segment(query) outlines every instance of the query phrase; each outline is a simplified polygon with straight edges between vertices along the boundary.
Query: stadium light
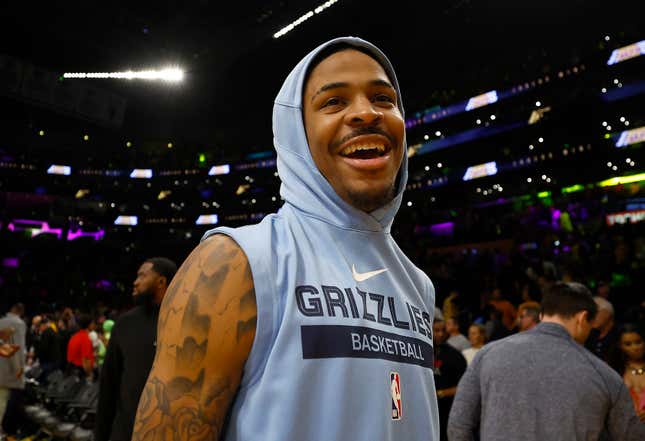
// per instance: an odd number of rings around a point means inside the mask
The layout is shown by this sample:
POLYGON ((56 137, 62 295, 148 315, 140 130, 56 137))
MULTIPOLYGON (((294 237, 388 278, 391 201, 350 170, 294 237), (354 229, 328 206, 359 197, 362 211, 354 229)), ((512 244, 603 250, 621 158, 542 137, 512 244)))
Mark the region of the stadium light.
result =
POLYGON ((340 0, 329 0, 324 3, 320 5, 313 10, 310 10, 288 25, 284 27, 277 32, 273 34, 273 38, 276 39, 281 37, 289 32, 295 28, 315 15, 320 13, 339 1, 340 0))
POLYGON ((138 217, 136 216, 126 216, 120 215, 115 219, 114 224, 115 225, 125 225, 136 226, 138 223, 138 217))
POLYGON ((613 186, 632 183, 640 182, 645 180, 645 173, 641 173, 641 174, 619 177, 612 178, 599 182, 597 186, 604 187, 613 186))
POLYGON ((217 224, 218 222, 218 215, 216 214, 203 214, 205 215, 200 215, 196 221, 196 225, 210 225, 217 224))
POLYGON ((636 144, 645 141, 645 126, 621 132, 618 140, 615 145, 618 148, 627 146, 628 145, 636 144))
POLYGON ((498 171, 496 162, 492 161, 494 162, 490 162, 474 166, 468 167, 462 179, 466 181, 493 175, 497 174, 498 171))
POLYGON ((208 173, 209 176, 228 174, 230 173, 230 165, 228 164, 225 164, 221 165, 212 166, 208 173))
POLYGON ((610 57, 607 62, 607 65, 611 65, 619 63, 623 61, 637 57, 645 53, 645 39, 636 43, 626 46, 617 49, 613 51, 610 57))
POLYGON ((70 175, 71 173, 71 167, 66 165, 52 165, 48 168, 47 172, 48 174, 65 175, 70 175))
POLYGON ((498 95, 496 89, 477 96, 473 97, 469 99, 467 104, 465 110, 468 111, 494 103, 498 101, 498 95))
POLYGON ((137 79, 153 81, 180 82, 184 79, 184 72, 182 69, 174 67, 170 67, 162 70, 154 70, 134 71, 130 70, 121 72, 87 72, 64 73, 62 78, 69 79, 125 79, 130 80, 137 79))
POLYGON ((152 169, 133 169, 129 176, 132 178, 145 179, 149 179, 152 177, 153 173, 152 169))

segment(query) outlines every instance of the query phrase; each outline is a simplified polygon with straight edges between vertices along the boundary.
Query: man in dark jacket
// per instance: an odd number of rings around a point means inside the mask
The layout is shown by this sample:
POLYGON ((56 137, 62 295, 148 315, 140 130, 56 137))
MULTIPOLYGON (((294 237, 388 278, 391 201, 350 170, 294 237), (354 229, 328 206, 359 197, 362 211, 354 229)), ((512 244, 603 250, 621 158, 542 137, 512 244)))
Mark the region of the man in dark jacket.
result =
POLYGON ((437 396, 440 422, 440 439, 443 441, 447 440, 446 428, 450 411, 457 388, 459 382, 467 367, 467 363, 461 352, 447 343, 448 334, 446 330, 446 323, 442 320, 435 318, 433 325, 434 363, 434 370, 433 370, 437 396))
POLYGON ((133 296, 136 307, 121 316, 113 327, 100 377, 100 389, 95 434, 95 441, 130 441, 132 437, 132 430, 139 400, 153 362, 156 347, 157 325, 159 308, 168 287, 177 269, 176 264, 167 258, 156 257, 146 260, 139 269, 133 285, 133 296))

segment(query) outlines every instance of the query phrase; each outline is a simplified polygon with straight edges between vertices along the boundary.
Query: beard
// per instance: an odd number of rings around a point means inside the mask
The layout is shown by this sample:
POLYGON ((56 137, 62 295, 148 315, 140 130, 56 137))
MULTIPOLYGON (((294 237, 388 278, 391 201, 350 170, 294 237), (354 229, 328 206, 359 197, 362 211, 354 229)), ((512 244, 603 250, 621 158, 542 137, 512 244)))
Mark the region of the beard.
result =
POLYGON ((154 294, 150 291, 145 291, 133 296, 133 301, 135 306, 142 306, 148 309, 152 309, 154 306, 154 294))
POLYGON ((347 193, 347 197, 351 200, 351 205, 360 210, 369 213, 384 206, 393 200, 395 196, 395 185, 393 184, 392 186, 376 193, 372 192, 353 192, 351 191, 347 193))

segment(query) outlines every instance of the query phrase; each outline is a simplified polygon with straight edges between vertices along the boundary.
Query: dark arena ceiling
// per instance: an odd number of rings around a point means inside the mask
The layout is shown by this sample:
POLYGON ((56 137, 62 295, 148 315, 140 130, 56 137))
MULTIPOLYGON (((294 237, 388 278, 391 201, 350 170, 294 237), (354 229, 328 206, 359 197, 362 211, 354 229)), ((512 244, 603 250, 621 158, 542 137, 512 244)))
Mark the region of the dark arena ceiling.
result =
POLYGON ((611 2, 572 0, 531 2, 512 0, 362 1, 145 1, 123 2, 3 2, 0 8, 0 269, 0 304, 25 293, 46 303, 63 293, 77 303, 80 293, 88 304, 120 292, 120 301, 127 302, 133 269, 145 258, 160 254, 182 262, 206 230, 216 225, 237 226, 256 222, 282 205, 272 143, 271 115, 273 100, 290 69, 310 50, 332 37, 351 35, 365 38, 383 49, 394 65, 402 88, 410 159, 408 186, 391 232, 403 250, 422 267, 426 254, 488 241, 510 242, 523 253, 540 253, 552 246, 573 249, 556 220, 570 213, 582 233, 643 227, 645 175, 645 33, 642 1, 618 0, 611 2), (180 66, 186 74, 181 83, 107 79, 69 79, 64 73, 137 71, 180 66), (273 35, 307 13, 311 16, 278 39, 273 35))
POLYGON ((320 1, 249 1, 229 2, 202 0, 190 2, 172 1, 101 2, 3 2, 2 53, 56 73, 138 70, 178 64, 186 71, 186 80, 178 86, 96 79, 91 85, 111 92, 128 101, 122 124, 112 128, 119 136, 154 141, 175 140, 177 145, 200 144, 224 158, 248 152, 271 149, 271 111, 273 99, 287 73, 304 54, 323 41, 336 36, 356 35, 374 42, 389 55, 399 75, 408 114, 438 105, 446 105, 495 88, 502 88, 590 58, 601 44, 612 47, 637 41, 643 34, 635 1, 618 0, 611 2, 572 0, 564 2, 549 0, 540 2, 447 0, 429 2, 413 1, 376 1, 340 0, 279 39, 271 37, 276 31, 324 2, 320 1), (613 40, 602 40, 608 34, 613 40))

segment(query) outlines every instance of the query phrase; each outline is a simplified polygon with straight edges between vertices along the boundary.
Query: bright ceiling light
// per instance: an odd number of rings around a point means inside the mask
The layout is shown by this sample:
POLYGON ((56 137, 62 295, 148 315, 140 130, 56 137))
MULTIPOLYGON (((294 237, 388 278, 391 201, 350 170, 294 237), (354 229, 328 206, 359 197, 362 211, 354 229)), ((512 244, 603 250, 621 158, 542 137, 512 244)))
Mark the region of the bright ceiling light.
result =
POLYGON ((284 27, 277 32, 272 35, 274 39, 280 38, 295 28, 315 15, 322 12, 334 4, 338 2, 338 0, 328 0, 314 9, 315 10, 310 10, 288 25, 284 27))
POLYGON ((181 82, 184 78, 184 74, 183 70, 175 67, 170 67, 162 70, 154 70, 134 71, 130 70, 122 72, 91 72, 87 73, 83 72, 67 73, 63 73, 63 78, 68 79, 124 79, 131 80, 135 79, 150 80, 157 80, 169 82, 181 82))
POLYGON ((48 174, 65 175, 69 176, 71 173, 71 167, 66 165, 52 165, 48 168, 47 172, 48 174))

